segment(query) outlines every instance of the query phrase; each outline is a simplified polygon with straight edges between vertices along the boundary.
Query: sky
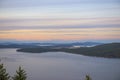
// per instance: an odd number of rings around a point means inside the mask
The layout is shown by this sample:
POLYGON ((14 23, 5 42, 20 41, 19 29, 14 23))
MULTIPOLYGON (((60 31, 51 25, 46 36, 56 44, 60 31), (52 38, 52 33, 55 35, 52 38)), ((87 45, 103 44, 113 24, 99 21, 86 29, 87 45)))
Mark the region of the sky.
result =
POLYGON ((94 41, 99 42, 97 41, 106 42, 120 42, 120 0, 0 0, 0 40, 12 40, 31 41, 67 41, 94 41))

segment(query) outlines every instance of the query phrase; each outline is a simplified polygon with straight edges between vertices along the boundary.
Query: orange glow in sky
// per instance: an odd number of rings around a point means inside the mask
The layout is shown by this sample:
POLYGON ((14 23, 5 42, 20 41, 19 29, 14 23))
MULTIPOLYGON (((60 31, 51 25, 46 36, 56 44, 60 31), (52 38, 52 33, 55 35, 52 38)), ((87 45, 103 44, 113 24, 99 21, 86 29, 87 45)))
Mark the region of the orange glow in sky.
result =
POLYGON ((45 40, 84 40, 104 40, 102 41, 107 40, 120 41, 120 1, 116 0, 1 0, 0 3, 0 40, 40 40, 38 41, 45 40))
POLYGON ((30 29, 18 30, 8 30, 0 31, 0 38, 3 39, 9 39, 24 40, 55 40, 53 39, 58 40, 56 39, 61 40, 78 40, 93 39, 112 39, 112 38, 116 39, 120 38, 120 33, 119 35, 120 28, 88 28, 84 29, 84 28, 82 29, 71 28, 67 29, 47 29, 49 30, 43 29, 33 29, 35 30, 31 29, 30 31, 30 29))

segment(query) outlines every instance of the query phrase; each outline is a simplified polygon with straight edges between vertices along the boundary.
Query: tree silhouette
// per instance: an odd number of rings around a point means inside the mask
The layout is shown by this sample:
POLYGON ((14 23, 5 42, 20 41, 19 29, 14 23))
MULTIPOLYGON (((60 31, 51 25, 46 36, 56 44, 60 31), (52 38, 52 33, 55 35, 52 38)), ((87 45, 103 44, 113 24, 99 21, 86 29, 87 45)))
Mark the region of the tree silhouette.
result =
POLYGON ((24 68, 23 70, 20 66, 18 70, 17 70, 15 75, 13 75, 15 76, 11 78, 14 80, 26 80, 27 79, 26 72, 24 70, 24 68))
POLYGON ((88 75, 86 75, 85 80, 92 80, 90 76, 88 75))
POLYGON ((3 64, 0 64, 0 80, 9 80, 10 78, 9 74, 5 71, 7 70, 5 69, 3 64))

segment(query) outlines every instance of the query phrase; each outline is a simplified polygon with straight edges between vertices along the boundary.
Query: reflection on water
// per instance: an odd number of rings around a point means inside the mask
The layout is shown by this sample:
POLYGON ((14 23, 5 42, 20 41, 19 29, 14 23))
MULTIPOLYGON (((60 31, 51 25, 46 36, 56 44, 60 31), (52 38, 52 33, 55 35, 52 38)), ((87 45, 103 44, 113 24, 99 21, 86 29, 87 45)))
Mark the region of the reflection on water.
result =
POLYGON ((120 59, 111 59, 103 58, 91 57, 79 55, 65 53, 63 52, 52 52, 36 54, 34 53, 32 54, 31 52, 30 54, 28 53, 16 52, 16 49, 0 49, 0 57, 4 63, 6 68, 7 68, 7 71, 12 75, 14 74, 16 69, 17 69, 19 65, 23 66, 26 71, 27 71, 28 79, 29 80, 84 80, 85 75, 88 74, 92 77, 92 80, 120 80, 120 75, 119 77, 120 71, 120 59))

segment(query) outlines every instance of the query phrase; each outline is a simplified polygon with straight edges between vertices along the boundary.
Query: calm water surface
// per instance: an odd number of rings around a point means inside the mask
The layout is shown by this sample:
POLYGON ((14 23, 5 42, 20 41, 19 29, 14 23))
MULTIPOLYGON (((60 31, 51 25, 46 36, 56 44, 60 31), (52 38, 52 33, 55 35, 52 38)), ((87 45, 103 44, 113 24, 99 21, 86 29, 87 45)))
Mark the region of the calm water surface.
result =
POLYGON ((41 54, 34 53, 30 53, 16 52, 16 49, 0 49, 0 57, 4 63, 4 64, 7 69, 7 70, 10 74, 12 77, 15 73, 15 71, 19 66, 19 65, 23 67, 27 72, 28 80, 84 80, 85 75, 88 74, 92 77, 92 80, 120 80, 120 59, 116 59, 100 58, 84 56, 81 55, 71 54, 63 52, 57 52, 39 53, 41 54))

